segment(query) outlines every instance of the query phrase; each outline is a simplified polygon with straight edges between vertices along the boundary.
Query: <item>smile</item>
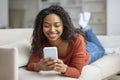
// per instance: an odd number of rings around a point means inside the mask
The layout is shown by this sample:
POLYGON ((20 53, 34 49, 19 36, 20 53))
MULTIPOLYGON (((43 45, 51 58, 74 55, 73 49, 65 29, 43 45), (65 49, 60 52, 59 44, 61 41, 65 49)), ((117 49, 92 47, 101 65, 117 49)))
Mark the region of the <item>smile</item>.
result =
POLYGON ((50 32, 49 36, 50 38, 54 38, 58 36, 58 34, 57 33, 53 33, 51 34, 50 32))

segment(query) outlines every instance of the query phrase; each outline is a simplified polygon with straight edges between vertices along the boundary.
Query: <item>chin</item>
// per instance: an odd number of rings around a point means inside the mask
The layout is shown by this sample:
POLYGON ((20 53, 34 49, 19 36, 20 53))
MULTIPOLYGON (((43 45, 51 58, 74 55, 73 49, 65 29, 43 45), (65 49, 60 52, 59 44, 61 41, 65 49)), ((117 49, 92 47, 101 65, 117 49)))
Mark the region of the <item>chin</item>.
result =
POLYGON ((49 39, 50 42, 54 42, 58 40, 57 38, 55 39, 49 39))

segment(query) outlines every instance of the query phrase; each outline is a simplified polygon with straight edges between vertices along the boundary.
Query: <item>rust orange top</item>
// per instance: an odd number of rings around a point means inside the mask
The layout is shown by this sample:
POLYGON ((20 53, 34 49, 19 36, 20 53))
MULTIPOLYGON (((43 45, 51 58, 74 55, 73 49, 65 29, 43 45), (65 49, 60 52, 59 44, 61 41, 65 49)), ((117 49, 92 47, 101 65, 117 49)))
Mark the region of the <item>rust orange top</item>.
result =
MULTIPOLYGON (((57 57, 62 60, 63 60, 64 63, 68 66, 66 71, 63 75, 70 77, 77 78, 80 76, 81 72, 83 67, 89 63, 89 55, 87 51, 86 50, 86 46, 84 38, 83 38, 80 34, 74 42, 70 42, 66 52, 64 56, 60 55, 57 57)), ((34 64, 40 61, 40 58, 34 53, 32 53, 30 57, 29 62, 27 68, 29 70, 34 71, 34 64)))

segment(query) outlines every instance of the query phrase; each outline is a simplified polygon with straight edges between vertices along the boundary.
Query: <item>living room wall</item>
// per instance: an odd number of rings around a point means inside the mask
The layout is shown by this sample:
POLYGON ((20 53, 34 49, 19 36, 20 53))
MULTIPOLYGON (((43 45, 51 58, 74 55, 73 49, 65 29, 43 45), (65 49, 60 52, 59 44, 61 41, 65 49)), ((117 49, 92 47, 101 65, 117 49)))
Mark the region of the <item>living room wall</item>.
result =
POLYGON ((120 35, 120 9, 119 11, 120 5, 120 0, 107 0, 107 35, 120 35))
POLYGON ((8 0, 0 0, 0 28, 7 28, 8 26, 8 0))
MULTIPOLYGON (((23 27, 25 28, 29 28, 33 27, 33 25, 35 17, 39 10, 40 9, 38 5, 39 5, 38 1, 40 0, 30 0, 32 1, 26 0, 0 0, 0 29, 1 27, 16 28, 20 28, 18 27, 23 28, 23 27), (12 19, 11 17, 12 20, 11 21, 15 21, 19 23, 16 23, 13 25, 12 26, 10 21, 7 21, 9 20, 8 13, 11 13, 12 9, 14 12, 14 10, 19 13, 21 12, 22 16, 23 14, 24 19, 22 19, 19 21, 15 20, 15 16, 14 14, 12 19), (18 11, 16 10, 17 8, 18 10, 18 11), (20 26, 17 25, 20 24, 20 26), (10 11, 7 10, 9 9, 10 11)), ((119 32, 120 28, 119 26, 120 24, 119 20, 120 18, 120 13, 119 9, 120 7, 119 3, 120 5, 120 0, 106 0, 107 12, 106 11, 107 15, 106 18, 107 16, 107 24, 106 29, 107 27, 106 35, 120 35, 120 30, 119 32)))
POLYGON ((10 28, 29 28, 33 27, 34 20, 36 15, 37 15, 38 11, 38 2, 37 1, 39 0, 9 0, 9 9, 10 15, 9 13, 10 19, 10 28))

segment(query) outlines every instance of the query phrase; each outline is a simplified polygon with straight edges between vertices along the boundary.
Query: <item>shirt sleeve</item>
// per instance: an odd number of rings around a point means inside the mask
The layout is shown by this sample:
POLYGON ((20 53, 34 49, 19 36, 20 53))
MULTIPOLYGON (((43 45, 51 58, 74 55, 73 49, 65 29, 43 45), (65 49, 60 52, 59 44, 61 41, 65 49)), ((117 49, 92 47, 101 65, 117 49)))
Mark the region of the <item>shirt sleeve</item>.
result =
POLYGON ((27 64, 27 69, 31 71, 34 71, 34 67, 35 63, 39 62, 40 59, 39 58, 35 53, 32 53, 29 59, 28 66, 27 64))
POLYGON ((86 48, 85 43, 86 45, 84 38, 81 36, 79 37, 78 38, 73 44, 74 47, 73 48, 72 56, 70 64, 67 68, 66 72, 63 74, 66 76, 77 78, 80 76, 81 72, 83 67, 88 64, 89 60, 89 56, 86 50, 86 48))

